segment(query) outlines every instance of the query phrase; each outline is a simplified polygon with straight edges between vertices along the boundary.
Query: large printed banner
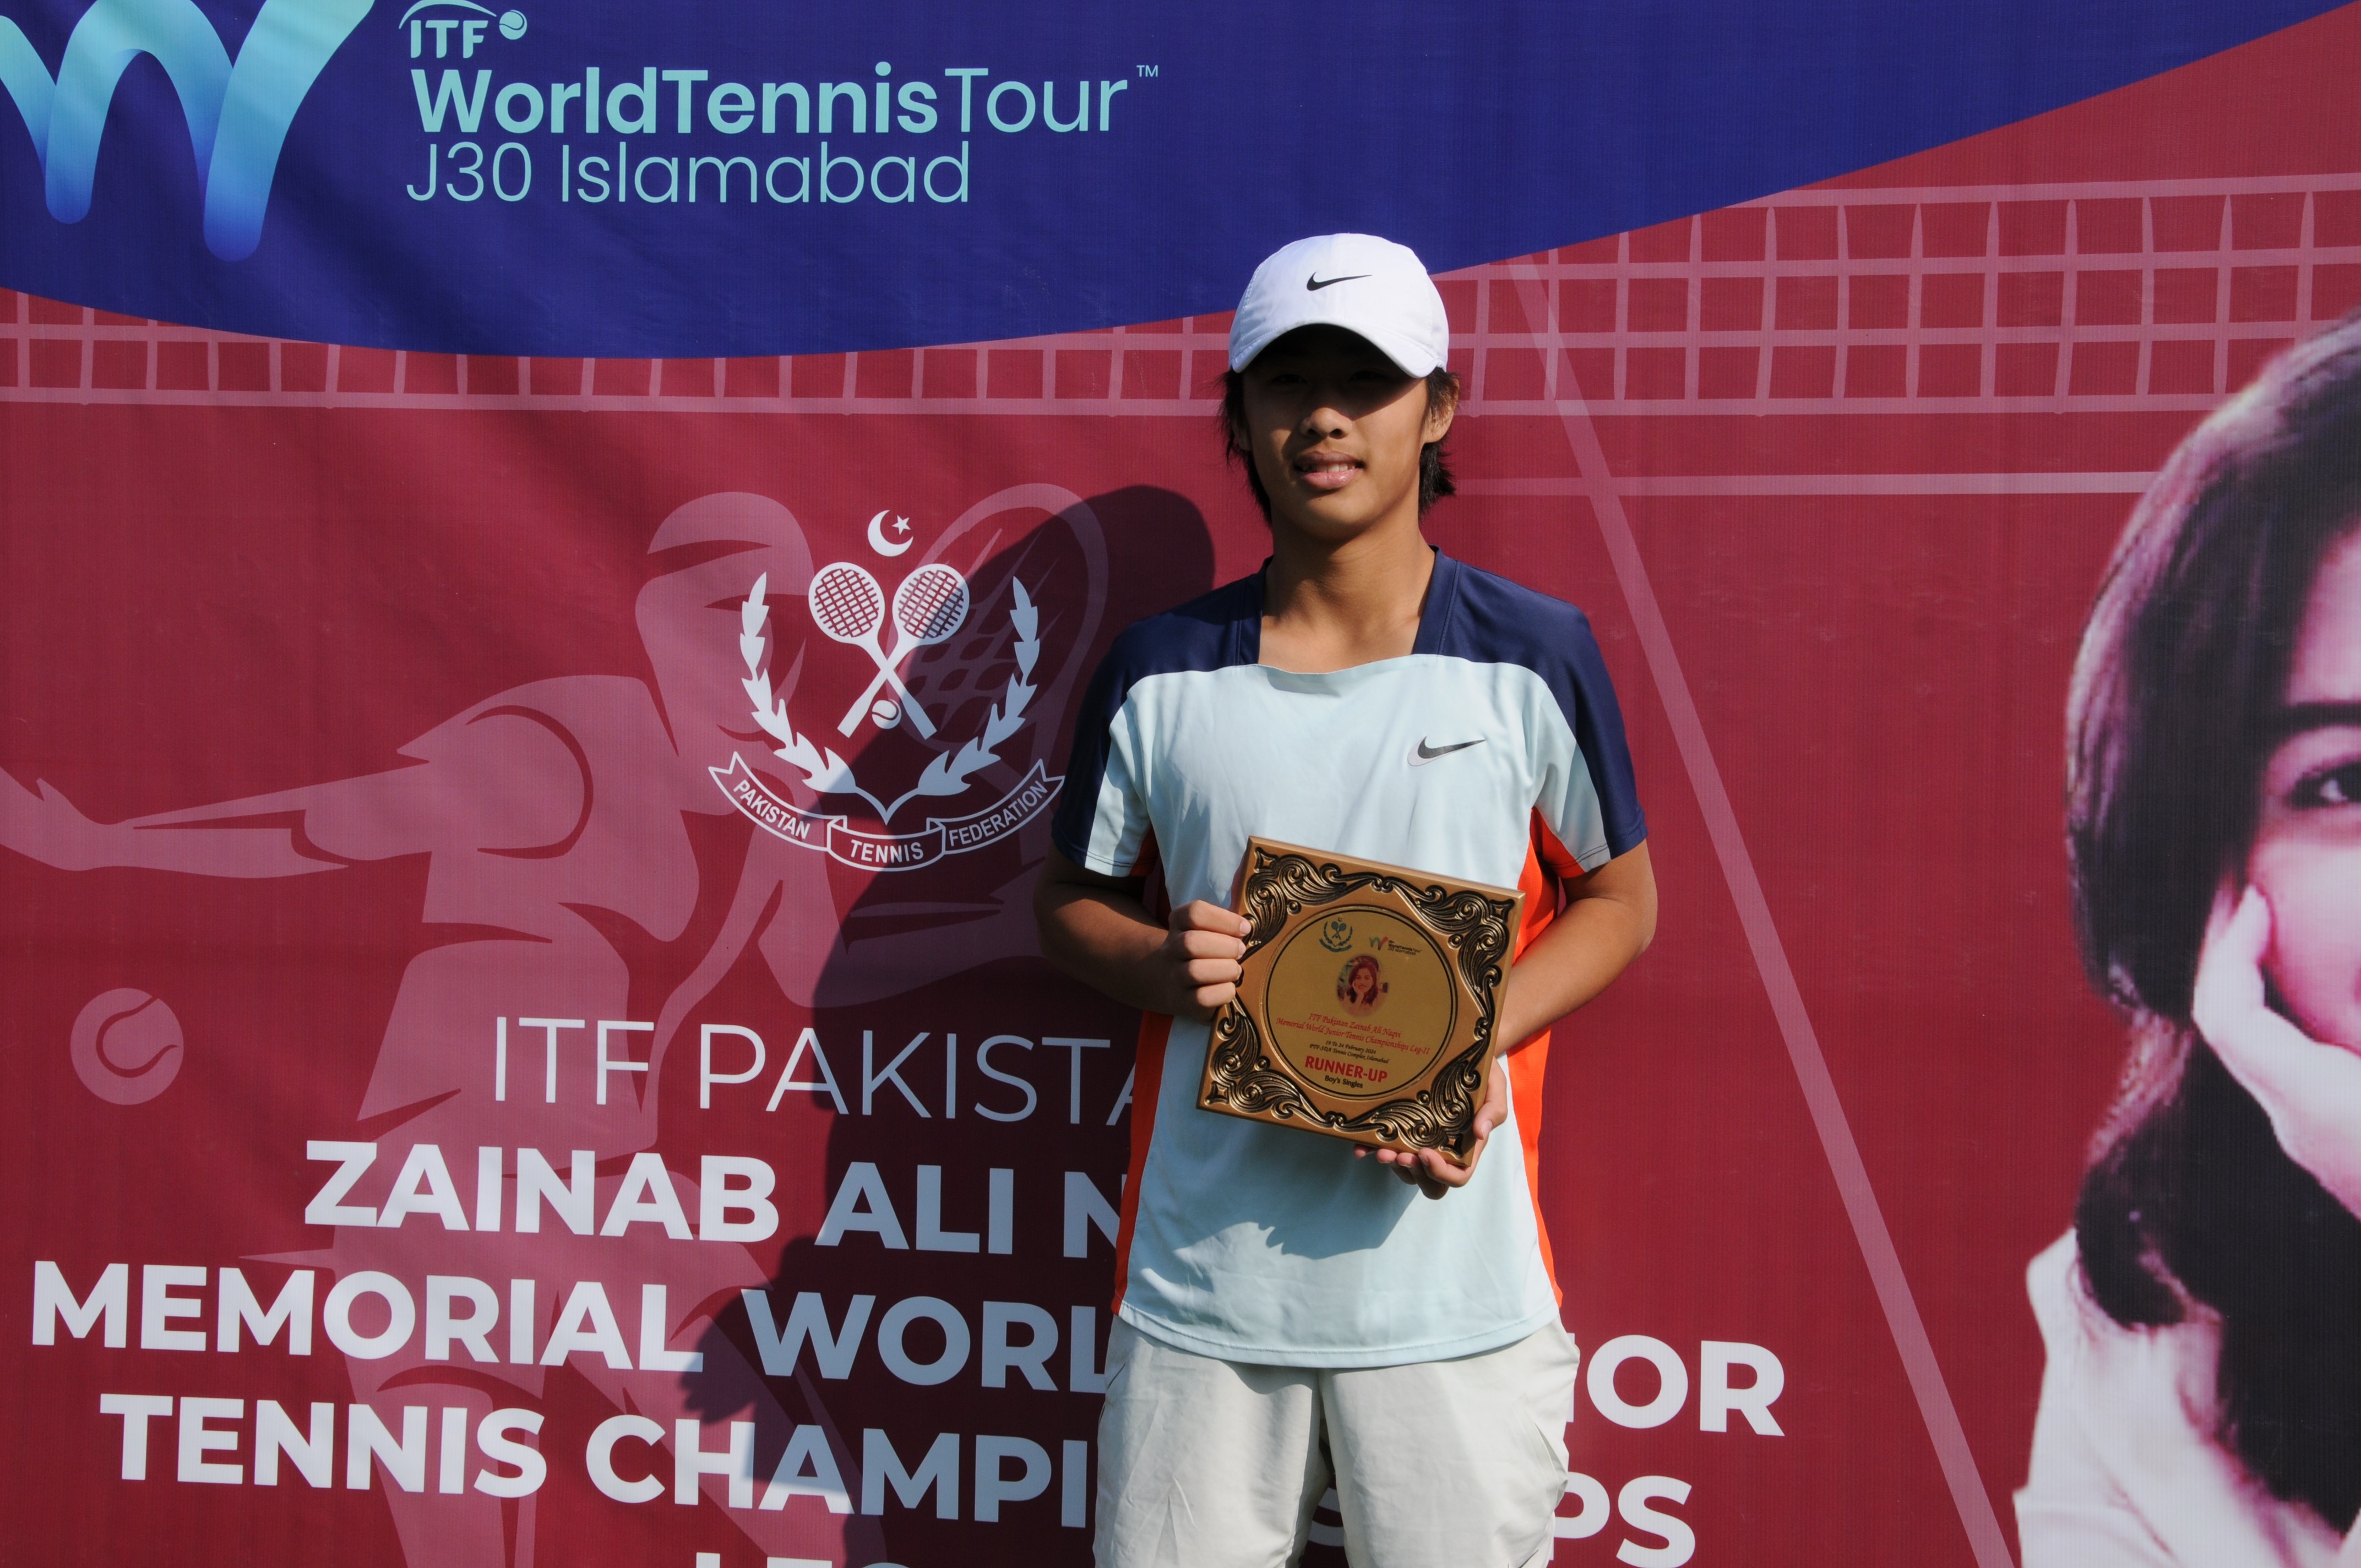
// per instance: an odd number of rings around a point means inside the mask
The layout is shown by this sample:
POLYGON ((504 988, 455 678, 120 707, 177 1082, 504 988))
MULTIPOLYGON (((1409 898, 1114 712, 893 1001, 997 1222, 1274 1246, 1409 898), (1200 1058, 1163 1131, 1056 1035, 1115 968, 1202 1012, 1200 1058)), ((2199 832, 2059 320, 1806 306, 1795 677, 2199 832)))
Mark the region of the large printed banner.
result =
POLYGON ((1399 237, 1437 269, 1479 263, 1667 219, 1862 167, 2120 86, 2326 9, 2320 0, 2062 7, 2033 0, 1881 5, 1808 0, 1750 14, 1708 0, 1644 7, 1537 1, 1446 8, 1389 0, 1307 38, 1247 0, 1175 6, 960 5, 923 0, 839 6, 586 0, 533 11, 446 0, 15 0, 0 15, 0 82, 27 135, 0 120, 0 271, 14 287, 123 313, 340 344, 511 355, 743 355, 894 348, 1117 325, 1229 307, 1256 260, 1298 235, 1356 228, 1399 237))
MULTIPOLYGON (((1411 170, 1372 207, 1330 190, 1217 208, 1295 156, 1246 121, 1298 79, 1262 13, 1050 25, 917 5, 815 16, 714 5, 522 14, 452 0, 0 6, 0 1387, 12 1417, 0 1484, 12 1558, 54 1563, 730 1568, 1086 1563, 1137 1019, 1040 960, 1029 907, 1083 681, 1125 623, 1256 568, 1268 537, 1214 429, 1230 298, 1264 247, 1314 225, 1399 231, 1440 267, 1466 397, 1434 542, 1586 608, 1624 700, 1664 898, 1655 948, 1556 1036, 1536 1177, 1583 1376, 1559 1563, 2008 1565, 2044 1362, 2024 1269, 2065 1232, 2125 1036, 2079 968, 2060 834, 2066 684, 2092 593, 2134 500, 2185 433, 2285 346, 2361 302, 2361 13, 2229 16, 2091 19, 2055 60, 1922 38, 1915 97, 1856 61, 1717 99, 1628 19, 1467 24, 1421 10, 1353 47, 1415 85, 1406 115, 1353 121, 1411 170), (1446 109, 1488 127, 1480 147, 1422 122, 1446 109), (1554 69, 1615 89, 1568 109, 1554 69)), ((1305 1561, 1343 1562, 1332 1502, 1305 1561)))

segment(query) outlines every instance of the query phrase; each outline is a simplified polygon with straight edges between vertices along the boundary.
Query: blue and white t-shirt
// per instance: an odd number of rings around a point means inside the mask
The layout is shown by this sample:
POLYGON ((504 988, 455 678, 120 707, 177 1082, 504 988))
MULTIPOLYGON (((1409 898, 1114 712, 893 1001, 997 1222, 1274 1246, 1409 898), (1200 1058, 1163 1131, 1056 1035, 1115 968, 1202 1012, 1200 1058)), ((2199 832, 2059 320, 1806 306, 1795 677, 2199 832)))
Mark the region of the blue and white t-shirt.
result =
MULTIPOLYGON (((1126 629, 1087 691, 1052 838, 1066 857, 1103 875, 1138 876, 1159 863, 1170 902, 1226 901, 1250 835, 1527 891, 1526 940, 1554 913, 1556 885, 1635 847, 1646 837, 1618 705, 1587 619, 1575 607, 1438 554, 1412 653, 1332 673, 1302 674, 1257 664, 1264 599, 1259 573, 1126 629)), ((1341 1141, 1204 1111, 1196 1104, 1209 1033, 1203 1024, 1153 1015, 1144 1021, 1136 1077, 1131 1162, 1119 1232, 1120 1316, 1140 1332, 1175 1346, 1237 1362, 1319 1366, 1382 1365, 1471 1354, 1515 1342, 1553 1319, 1558 1305, 1533 1188, 1543 1045, 1510 1058, 1513 1107, 1468 1185, 1433 1201, 1341 1141)))

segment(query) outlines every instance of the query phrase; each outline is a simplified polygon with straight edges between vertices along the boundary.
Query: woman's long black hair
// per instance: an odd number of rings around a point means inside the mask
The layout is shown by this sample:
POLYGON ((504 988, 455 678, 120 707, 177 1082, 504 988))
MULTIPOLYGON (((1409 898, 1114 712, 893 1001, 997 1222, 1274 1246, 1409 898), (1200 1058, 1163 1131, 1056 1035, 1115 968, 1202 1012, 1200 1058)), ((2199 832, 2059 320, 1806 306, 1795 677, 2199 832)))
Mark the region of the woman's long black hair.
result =
POLYGON ((2210 908, 2224 880, 2241 875, 2257 829, 2260 788, 2306 604, 2324 555, 2361 521, 2361 316, 2294 348, 2187 438, 2136 510, 2097 599, 2078 660, 2069 713, 2069 841, 2084 959, 2093 980, 2131 1018, 2131 1049, 2122 1086, 2082 1182, 2075 1220, 2084 1282, 2096 1304, 2125 1326, 2160 1326, 2207 1316, 2219 1321, 2216 1437, 2273 1496, 2306 1505, 2342 1533, 2361 1511, 2361 1223, 2283 1153, 2259 1104, 2234 1080, 2190 1022, 2194 973, 2210 908))

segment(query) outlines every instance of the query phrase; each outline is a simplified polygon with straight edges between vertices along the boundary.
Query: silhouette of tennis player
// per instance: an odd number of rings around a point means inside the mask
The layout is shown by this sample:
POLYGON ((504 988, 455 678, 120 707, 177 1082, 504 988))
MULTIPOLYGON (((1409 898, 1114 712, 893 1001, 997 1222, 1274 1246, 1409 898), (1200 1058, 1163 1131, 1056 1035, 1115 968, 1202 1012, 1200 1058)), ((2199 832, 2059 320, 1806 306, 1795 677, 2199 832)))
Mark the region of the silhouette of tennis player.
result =
MULTIPOLYGON (((478 1146, 592 1151, 602 1168, 596 1212, 609 1212, 626 1157, 655 1145, 658 1077, 691 1012, 752 948, 794 1007, 841 1006, 908 992, 990 959, 1034 950, 1028 890, 1046 845, 1046 816, 1020 829, 1004 883, 924 929, 851 940, 830 889, 827 856, 752 830, 714 939, 657 1012, 644 1073, 615 1074, 595 1093, 591 1030, 558 1038, 557 1096, 546 1098, 543 1033, 511 1031, 506 1099, 496 1102, 491 1039, 495 1018, 631 1019, 631 970, 620 935, 677 940, 706 897, 686 818, 733 811, 710 773, 743 753, 805 810, 859 809, 777 765, 749 700, 743 637, 751 588, 766 583, 762 668, 785 715, 804 678, 813 560, 802 527, 785 507, 758 496, 721 493, 683 505, 661 524, 649 549, 690 560, 643 587, 634 611, 655 681, 592 674, 532 681, 473 705, 399 750, 404 764, 376 773, 111 824, 92 822, 45 784, 31 793, 0 773, 0 845, 57 869, 127 868, 234 879, 313 875, 395 856, 428 857, 422 920, 468 933, 415 956, 404 970, 357 1117, 380 1119, 380 1180, 413 1142, 439 1145, 464 1186, 478 1146)), ((945 580, 911 616, 935 658, 909 672, 875 654, 902 717, 958 740, 982 725, 955 719, 996 694, 980 676, 1006 657, 1012 580, 1043 601, 1044 655, 1031 723, 1004 741, 972 799, 1047 761, 1106 598, 1104 543, 1090 505, 1054 487, 1028 484, 982 500, 934 540, 917 573, 979 587, 970 639, 943 648, 945 580)), ((694 1345, 706 1315, 770 1272, 745 1246, 670 1240, 657 1224, 633 1224, 622 1237, 577 1236, 545 1215, 538 1235, 462 1234, 417 1213, 394 1229, 341 1226, 323 1251, 290 1260, 348 1274, 380 1269, 417 1288, 427 1274, 537 1280, 537 1346, 575 1281, 601 1281, 634 1348, 642 1282, 667 1285, 672 1346, 694 1345)), ((353 1388, 397 1431, 405 1402, 489 1411, 499 1383, 538 1397, 542 1367, 423 1360, 423 1335, 386 1360, 347 1360, 353 1388)), ((408 1562, 445 1568, 500 1568, 508 1560, 500 1501, 479 1494, 411 1493, 384 1487, 408 1562)), ((761 1428, 760 1481, 796 1422, 823 1424, 848 1477, 857 1460, 807 1384, 801 1411, 787 1411, 719 1335, 706 1335, 698 1410, 742 1402, 761 1428)), ((862 1563, 884 1555, 877 1520, 835 1515, 807 1497, 778 1511, 733 1510, 727 1517, 768 1553, 862 1563)), ((577 1354, 567 1363, 615 1405, 671 1424, 692 1409, 679 1373, 610 1367, 599 1354, 577 1354)), ((791 721, 838 745, 832 707, 791 721)), ((694 1181, 672 1176, 685 1214, 699 1213, 694 1181)), ((726 1451, 729 1432, 718 1420, 701 1446, 726 1451)), ((727 1480, 713 1475, 706 1493, 719 1505, 727 1480)))

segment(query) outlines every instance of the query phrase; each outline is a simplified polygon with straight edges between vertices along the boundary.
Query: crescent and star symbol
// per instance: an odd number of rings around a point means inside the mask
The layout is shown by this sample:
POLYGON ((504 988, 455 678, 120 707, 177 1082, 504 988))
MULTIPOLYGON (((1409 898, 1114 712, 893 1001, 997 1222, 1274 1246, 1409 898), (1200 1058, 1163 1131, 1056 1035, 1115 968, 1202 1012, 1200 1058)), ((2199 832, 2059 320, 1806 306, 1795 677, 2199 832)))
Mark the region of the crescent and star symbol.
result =
POLYGON ((880 555, 891 558, 906 553, 915 542, 908 519, 897 516, 895 520, 895 531, 902 536, 898 543, 888 542, 883 526, 891 509, 884 509, 874 515, 868 525, 868 539, 871 545, 880 555))

